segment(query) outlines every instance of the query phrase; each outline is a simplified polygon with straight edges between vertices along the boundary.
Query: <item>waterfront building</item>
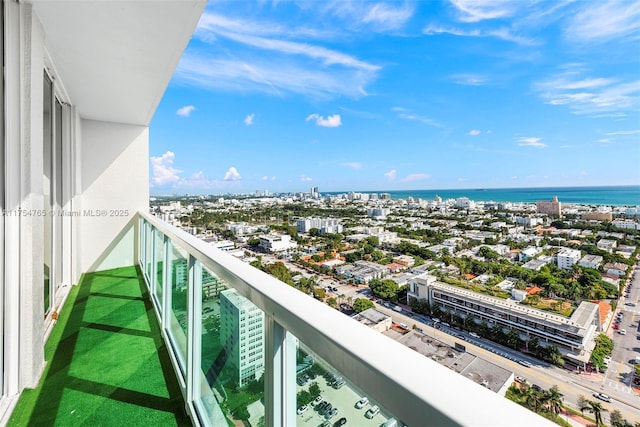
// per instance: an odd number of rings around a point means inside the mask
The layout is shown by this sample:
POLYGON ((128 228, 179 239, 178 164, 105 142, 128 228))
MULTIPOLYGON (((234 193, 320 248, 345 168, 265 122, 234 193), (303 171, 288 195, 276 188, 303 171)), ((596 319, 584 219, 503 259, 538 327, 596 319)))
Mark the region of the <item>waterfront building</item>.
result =
POLYGON ((602 212, 594 211, 592 212, 586 212, 581 214, 581 218, 586 221, 612 221, 614 215, 610 212, 602 212))
POLYGON ((247 299, 233 289, 220 292, 220 344, 225 348, 225 353, 234 369, 235 375, 234 379, 240 388, 253 380, 258 380, 262 375, 264 371, 264 313, 247 299))
POLYGON ((562 208, 557 196, 553 196, 552 201, 536 201, 536 208, 538 213, 550 215, 550 216, 561 217, 562 215, 562 208))

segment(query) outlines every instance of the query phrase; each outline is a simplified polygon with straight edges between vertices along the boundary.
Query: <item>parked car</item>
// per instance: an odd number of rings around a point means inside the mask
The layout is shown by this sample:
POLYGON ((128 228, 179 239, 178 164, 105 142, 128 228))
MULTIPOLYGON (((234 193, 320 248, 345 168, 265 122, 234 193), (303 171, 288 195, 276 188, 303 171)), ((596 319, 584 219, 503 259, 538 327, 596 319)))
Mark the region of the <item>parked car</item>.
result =
POLYGON ((369 399, 367 397, 363 397, 363 398, 356 402, 355 407, 358 409, 360 409, 367 405, 369 403, 369 399))
POLYGON ((328 419, 332 418, 333 416, 337 415, 338 411, 338 408, 333 407, 330 411, 325 414, 325 418, 328 419))
POLYGON ((307 411, 309 406, 305 405, 300 407, 297 410, 297 414, 300 415, 307 411))
POLYGON ((533 384, 532 383, 531 388, 539 392, 543 390, 542 389, 539 385, 535 384, 533 384))
POLYGON ((531 367, 532 365, 531 363, 525 360, 523 360, 521 359, 516 362, 523 366, 527 367, 531 367))
POLYGON ((528 381, 524 378, 520 376, 516 376, 515 379, 515 381, 522 384, 526 384, 527 382, 528 381))
POLYGON ((347 421, 346 417, 343 417, 334 423, 334 426, 342 426, 346 424, 347 422, 347 421))
POLYGON ((316 406, 322 402, 323 401, 322 396, 317 396, 313 401, 313 405, 316 406))
POLYGON ((621 335, 626 335, 626 329, 621 329, 617 332, 621 335))
POLYGON ((365 414, 365 417, 370 419, 372 418, 380 412, 379 406, 375 405, 369 409, 365 414))

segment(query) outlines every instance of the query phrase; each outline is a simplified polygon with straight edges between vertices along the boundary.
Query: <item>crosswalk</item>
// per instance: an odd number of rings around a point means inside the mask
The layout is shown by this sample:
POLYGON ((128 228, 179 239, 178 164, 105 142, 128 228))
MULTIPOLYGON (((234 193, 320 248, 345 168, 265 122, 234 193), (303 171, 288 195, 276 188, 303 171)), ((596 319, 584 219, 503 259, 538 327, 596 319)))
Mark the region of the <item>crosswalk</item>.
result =
POLYGON ((605 383, 608 390, 616 390, 617 392, 631 394, 636 394, 627 384, 619 383, 621 382, 611 380, 607 380, 605 383))

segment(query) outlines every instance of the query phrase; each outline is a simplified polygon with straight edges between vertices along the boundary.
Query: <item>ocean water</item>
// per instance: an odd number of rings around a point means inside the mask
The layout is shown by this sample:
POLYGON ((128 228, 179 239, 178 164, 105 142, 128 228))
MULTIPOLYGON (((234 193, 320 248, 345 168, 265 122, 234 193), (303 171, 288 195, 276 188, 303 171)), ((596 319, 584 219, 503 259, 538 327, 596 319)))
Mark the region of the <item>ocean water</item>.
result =
MULTIPOLYGON (((540 200, 551 200, 553 196, 558 196, 560 203, 569 204, 603 205, 616 206, 640 206, 640 185, 631 185, 629 186, 572 187, 521 188, 485 189, 426 190, 413 190, 381 191, 377 193, 389 193, 392 199, 420 198, 424 200, 433 200, 437 194, 444 200, 465 197, 475 201, 516 202, 534 203, 540 200)), ((362 193, 376 193, 371 191, 362 191, 362 193)), ((340 194, 345 192, 335 192, 334 194, 340 194)))

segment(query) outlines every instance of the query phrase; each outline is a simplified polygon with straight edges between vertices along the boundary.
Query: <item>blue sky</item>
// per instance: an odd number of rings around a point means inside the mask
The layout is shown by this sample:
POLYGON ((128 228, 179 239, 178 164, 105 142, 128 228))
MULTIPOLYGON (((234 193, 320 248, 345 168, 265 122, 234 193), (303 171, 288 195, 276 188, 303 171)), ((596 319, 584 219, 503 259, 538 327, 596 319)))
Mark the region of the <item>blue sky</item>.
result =
POLYGON ((386 2, 338 1, 210 1, 158 108, 150 128, 150 178, 152 194, 308 191, 313 185, 324 191, 530 187, 640 184, 640 1, 503 1, 499 0, 401 1, 386 2))

